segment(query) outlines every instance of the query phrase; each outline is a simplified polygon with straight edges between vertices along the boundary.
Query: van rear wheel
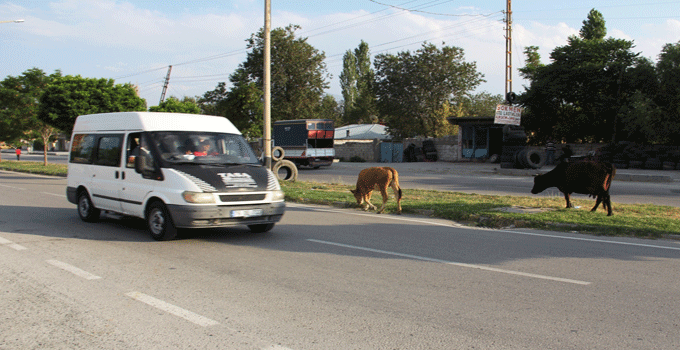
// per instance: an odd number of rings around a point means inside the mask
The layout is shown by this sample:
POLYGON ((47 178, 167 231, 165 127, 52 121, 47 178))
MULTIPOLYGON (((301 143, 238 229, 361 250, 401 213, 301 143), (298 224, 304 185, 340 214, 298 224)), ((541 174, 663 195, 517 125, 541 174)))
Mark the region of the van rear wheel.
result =
POLYGON ((146 217, 147 225, 152 238, 159 241, 170 240, 174 239, 177 234, 177 230, 174 225, 172 219, 166 206, 161 202, 154 202, 149 207, 146 217))
POLYGON ((93 222, 97 221, 99 217, 101 212, 99 209, 95 208, 87 192, 83 190, 79 193, 77 202, 78 204, 78 213, 81 219, 86 222, 93 222))
POLYGON ((248 225, 249 229, 254 233, 264 233, 269 231, 275 226, 274 222, 269 224, 260 224, 248 225))

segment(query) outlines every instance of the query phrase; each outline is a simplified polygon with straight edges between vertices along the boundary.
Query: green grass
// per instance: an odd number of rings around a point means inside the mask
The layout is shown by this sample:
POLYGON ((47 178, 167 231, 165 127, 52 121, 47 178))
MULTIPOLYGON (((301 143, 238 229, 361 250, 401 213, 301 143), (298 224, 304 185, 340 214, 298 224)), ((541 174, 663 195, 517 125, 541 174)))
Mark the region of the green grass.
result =
MULTIPOLYGON (((531 228, 561 231, 571 231, 599 235, 628 236, 652 238, 659 238, 668 235, 680 235, 680 208, 645 204, 622 204, 613 202, 614 215, 608 217, 600 205, 597 212, 589 212, 595 201, 585 196, 576 195, 572 201, 579 209, 564 209, 565 202, 562 196, 547 197, 478 195, 455 192, 424 190, 411 190, 405 189, 402 204, 403 212, 447 219, 472 226, 496 228, 531 228), (509 208, 520 209, 518 213, 508 211, 509 208)), ((338 184, 332 184, 296 181, 298 182, 281 182, 287 201, 305 203, 327 205, 360 209, 349 190, 351 186, 338 184)), ((61 164, 49 164, 45 165, 41 162, 20 162, 3 160, 0 164, 0 169, 7 170, 59 176, 66 176, 68 166, 61 164)), ((397 210, 392 190, 385 213, 393 213, 397 210)), ((374 192, 372 202, 377 205, 381 203, 380 191, 374 192)))
MULTIPOLYGON (((566 209, 563 196, 547 197, 533 197, 481 195, 427 190, 403 190, 402 211, 406 213, 418 214, 447 219, 473 226, 496 228, 520 227, 562 231, 572 231, 600 235, 627 236, 658 238, 671 234, 680 234, 680 208, 667 206, 627 204, 613 203, 614 215, 608 217, 601 205, 596 212, 589 212, 596 200, 583 196, 572 196, 572 202, 578 209, 566 209), (520 209, 518 214, 507 209, 520 209)), ((286 182, 282 184, 288 201, 359 208, 347 185, 303 182, 286 182)), ((385 213, 392 213, 396 212, 396 202, 390 189, 390 198, 385 213)), ((372 202, 377 205, 382 201, 379 191, 374 191, 372 202)))
POLYGON ((0 170, 6 170, 30 173, 57 176, 66 176, 67 172, 67 164, 49 164, 45 165, 41 162, 22 161, 2 160, 0 163, 0 170))

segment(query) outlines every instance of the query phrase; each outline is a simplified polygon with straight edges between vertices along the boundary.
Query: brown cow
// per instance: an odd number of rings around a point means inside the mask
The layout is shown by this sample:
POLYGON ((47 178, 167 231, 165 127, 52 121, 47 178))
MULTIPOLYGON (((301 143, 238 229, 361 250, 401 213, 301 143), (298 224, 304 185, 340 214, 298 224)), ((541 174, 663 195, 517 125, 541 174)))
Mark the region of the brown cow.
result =
POLYGON ((585 161, 574 163, 561 163, 548 173, 534 177, 534 185, 530 193, 536 194, 541 192, 550 187, 556 187, 564 194, 567 209, 573 207, 570 198, 571 193, 587 194, 597 198, 596 203, 591 211, 595 211, 601 202, 610 217, 612 214, 612 210, 609 192, 612 180, 615 175, 616 170, 612 163, 600 162, 585 161))
POLYGON ((402 191, 399 185, 398 174, 394 168, 388 167, 370 167, 362 170, 359 174, 355 189, 350 190, 354 195, 359 205, 366 203, 363 210, 368 210, 368 208, 377 209, 370 201, 373 189, 377 186, 382 195, 383 201, 382 206, 376 213, 383 213, 388 199, 387 188, 391 186, 394 191, 397 201, 398 213, 401 214, 401 207, 402 191))

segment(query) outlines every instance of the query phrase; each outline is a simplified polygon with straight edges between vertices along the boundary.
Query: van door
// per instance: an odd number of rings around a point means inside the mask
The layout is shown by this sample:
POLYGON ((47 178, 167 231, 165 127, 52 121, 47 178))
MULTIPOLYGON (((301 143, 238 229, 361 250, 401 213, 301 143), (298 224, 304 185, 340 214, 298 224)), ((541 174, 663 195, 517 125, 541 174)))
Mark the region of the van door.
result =
POLYGON ((129 133, 126 144, 126 163, 122 172, 122 177, 120 195, 122 213, 129 215, 144 218, 144 213, 143 202, 146 197, 154 188, 156 181, 152 179, 145 178, 139 173, 135 172, 135 160, 138 155, 143 152, 146 154, 149 153, 150 148, 145 136, 144 138, 142 133, 129 133))
POLYGON ((91 194, 93 204, 100 209, 120 212, 121 208, 119 198, 119 190, 121 178, 121 151, 123 142, 124 134, 99 134, 96 143, 94 162, 92 167, 91 194))

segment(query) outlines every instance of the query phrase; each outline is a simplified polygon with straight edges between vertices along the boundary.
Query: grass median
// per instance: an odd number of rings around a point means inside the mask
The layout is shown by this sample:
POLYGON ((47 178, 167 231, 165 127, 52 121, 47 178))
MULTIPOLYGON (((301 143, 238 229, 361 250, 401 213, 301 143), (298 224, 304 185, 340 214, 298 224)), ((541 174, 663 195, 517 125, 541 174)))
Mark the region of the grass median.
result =
MULTIPOLYGON (((404 196, 402 203, 404 213, 447 219, 472 226, 496 228, 531 228, 602 235, 660 238, 670 235, 680 235, 680 208, 645 204, 620 204, 613 200, 614 215, 608 217, 600 205, 597 212, 589 212, 596 200, 580 195, 572 196, 572 202, 579 208, 565 209, 564 197, 560 195, 549 197, 480 195, 443 191, 403 189, 404 196)), ((287 201, 359 209, 348 185, 298 181, 281 183, 287 201)), ((58 176, 66 176, 68 166, 61 164, 50 164, 46 166, 39 162, 1 161, 0 169, 15 171, 58 176)), ((385 213, 392 214, 396 211, 396 202, 390 189, 390 197, 385 213)), ((374 191, 372 202, 377 205, 381 203, 380 191, 374 191)))

